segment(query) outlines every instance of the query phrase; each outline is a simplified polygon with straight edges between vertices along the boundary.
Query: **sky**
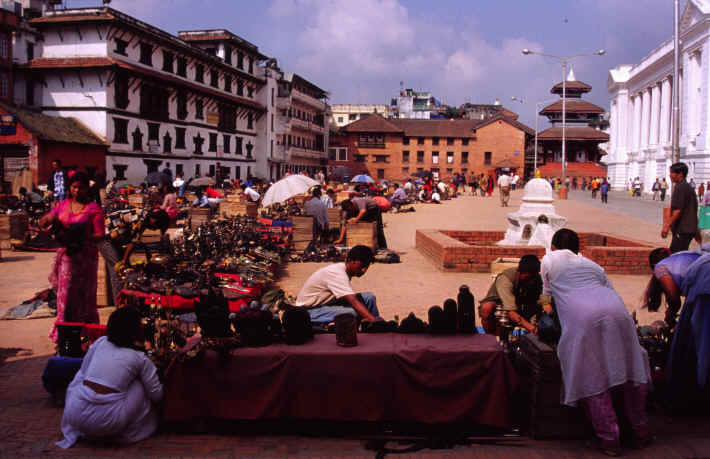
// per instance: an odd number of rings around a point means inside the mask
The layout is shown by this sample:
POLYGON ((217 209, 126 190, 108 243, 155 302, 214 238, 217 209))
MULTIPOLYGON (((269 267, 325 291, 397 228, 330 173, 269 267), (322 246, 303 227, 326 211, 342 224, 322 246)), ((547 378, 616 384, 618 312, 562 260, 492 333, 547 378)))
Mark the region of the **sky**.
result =
MULTIPOLYGON (((549 89, 562 80, 561 60, 522 53, 523 48, 558 56, 588 54, 604 48, 604 56, 581 56, 570 60, 576 79, 591 85, 594 89, 584 98, 608 110, 609 98, 606 83, 609 70, 621 64, 635 64, 673 34, 673 0, 258 0, 112 0, 110 6, 173 34, 180 30, 225 28, 256 45, 263 54, 277 58, 281 70, 295 72, 331 93, 330 103, 388 104, 397 94, 402 81, 405 87, 428 92, 446 104, 457 106, 463 103, 490 104, 499 99, 504 106, 520 114, 520 120, 534 128, 536 103, 556 98, 549 89), (513 101, 512 96, 524 101, 513 101)), ((67 7, 101 6, 101 0, 63 0, 67 7)))

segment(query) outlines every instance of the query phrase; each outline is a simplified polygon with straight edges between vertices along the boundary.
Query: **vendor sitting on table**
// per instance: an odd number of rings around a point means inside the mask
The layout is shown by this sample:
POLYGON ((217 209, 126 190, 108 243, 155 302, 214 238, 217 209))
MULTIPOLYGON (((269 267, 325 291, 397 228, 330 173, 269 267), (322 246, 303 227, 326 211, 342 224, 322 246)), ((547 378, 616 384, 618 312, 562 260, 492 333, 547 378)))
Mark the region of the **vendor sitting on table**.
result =
POLYGON ((508 268, 499 274, 491 286, 485 298, 481 301, 479 313, 484 330, 489 334, 495 334, 497 330, 497 322, 494 314, 497 307, 501 305, 513 326, 520 326, 532 333, 537 333, 537 320, 544 309, 545 313, 551 311, 549 296, 542 296, 542 280, 540 274, 541 265, 537 256, 531 254, 522 256, 517 268, 508 268))
POLYGON ((303 286, 297 297, 295 306, 307 308, 313 323, 326 325, 334 322, 336 316, 340 314, 350 314, 358 316, 362 321, 372 322, 380 319, 375 295, 371 293, 355 293, 350 282, 350 278, 363 276, 373 260, 373 253, 370 247, 359 245, 354 247, 348 252, 345 263, 337 263, 321 268, 311 275, 303 286))

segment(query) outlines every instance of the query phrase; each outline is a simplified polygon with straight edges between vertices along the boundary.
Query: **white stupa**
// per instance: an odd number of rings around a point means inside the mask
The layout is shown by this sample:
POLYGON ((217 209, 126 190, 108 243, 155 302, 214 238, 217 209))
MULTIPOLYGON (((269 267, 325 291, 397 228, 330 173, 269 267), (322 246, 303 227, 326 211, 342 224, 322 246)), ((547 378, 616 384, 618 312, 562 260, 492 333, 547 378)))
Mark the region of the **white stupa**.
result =
POLYGON ((552 188, 548 181, 540 178, 536 178, 529 181, 524 188, 524 195, 519 210, 508 214, 509 226, 505 234, 504 240, 498 242, 498 245, 537 245, 544 246, 549 252, 552 236, 557 230, 565 226, 567 219, 556 214, 555 209, 552 203, 554 201, 552 188))

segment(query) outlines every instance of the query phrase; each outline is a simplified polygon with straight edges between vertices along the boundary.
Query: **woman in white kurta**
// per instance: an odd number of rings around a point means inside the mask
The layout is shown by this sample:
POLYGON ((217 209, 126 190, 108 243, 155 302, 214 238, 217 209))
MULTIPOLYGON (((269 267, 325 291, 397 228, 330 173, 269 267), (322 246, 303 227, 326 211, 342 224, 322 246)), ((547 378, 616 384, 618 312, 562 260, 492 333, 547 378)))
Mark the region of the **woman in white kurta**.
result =
POLYGON ((82 363, 81 368, 67 390, 62 426, 63 440, 56 445, 69 449, 80 437, 103 438, 123 443, 131 443, 145 439, 154 433, 158 425, 158 414, 155 404, 163 398, 163 388, 158 378, 156 368, 143 352, 134 349, 134 343, 142 337, 139 313, 132 308, 122 308, 113 312, 108 322, 108 335, 97 340, 90 348, 82 363))
POLYGON ((561 366, 564 388, 563 403, 575 407, 580 401, 591 420, 597 435, 609 449, 618 448, 619 438, 618 423, 611 403, 610 390, 616 388, 624 390, 627 415, 630 419, 638 441, 643 445, 648 439, 647 420, 645 410, 645 386, 650 380, 646 354, 639 342, 635 326, 622 300, 599 265, 579 254, 579 238, 572 230, 563 229, 556 232, 552 240, 552 250, 543 258, 541 269, 544 287, 543 293, 553 297, 562 328, 562 333, 557 351, 561 366))

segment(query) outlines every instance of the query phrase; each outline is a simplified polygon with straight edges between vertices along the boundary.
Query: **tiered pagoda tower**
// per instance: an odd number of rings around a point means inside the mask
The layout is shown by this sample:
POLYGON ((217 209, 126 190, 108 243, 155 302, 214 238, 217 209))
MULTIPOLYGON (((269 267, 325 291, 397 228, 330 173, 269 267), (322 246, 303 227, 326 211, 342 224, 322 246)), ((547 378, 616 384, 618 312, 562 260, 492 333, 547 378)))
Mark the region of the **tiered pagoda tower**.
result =
MULTIPOLYGON (((600 164, 601 156, 607 153, 599 148, 599 144, 609 141, 609 135, 600 129, 605 121, 602 116, 605 110, 598 106, 582 99, 582 95, 591 91, 591 86, 575 79, 574 72, 570 70, 566 83, 566 144, 567 176, 591 176, 606 177, 606 167, 600 164)), ((538 134, 538 168, 542 177, 556 177, 561 175, 562 147, 562 102, 563 84, 561 82, 552 87, 551 92, 560 96, 560 100, 547 106, 541 110, 540 115, 547 116, 552 126, 538 134)))

